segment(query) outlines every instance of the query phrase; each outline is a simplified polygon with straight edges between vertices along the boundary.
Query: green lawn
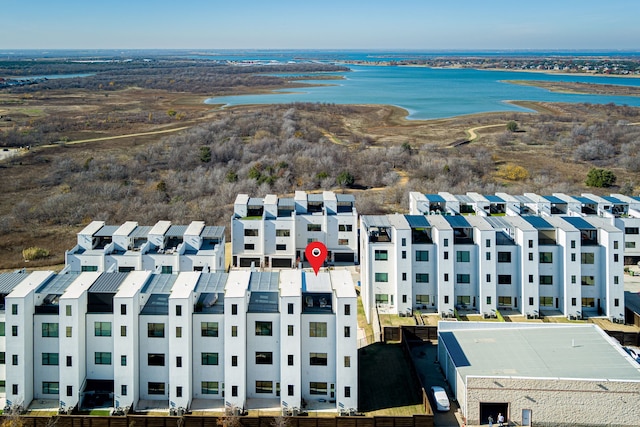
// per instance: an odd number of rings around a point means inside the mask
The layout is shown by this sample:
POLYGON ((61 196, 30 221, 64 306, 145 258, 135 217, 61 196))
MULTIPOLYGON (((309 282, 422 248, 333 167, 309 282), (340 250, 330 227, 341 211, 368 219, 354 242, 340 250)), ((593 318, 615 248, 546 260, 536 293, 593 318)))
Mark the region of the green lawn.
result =
POLYGON ((396 415, 409 416, 415 414, 423 414, 421 403, 421 397, 418 393, 419 385, 415 377, 411 376, 410 362, 405 357, 399 344, 392 344, 376 343, 359 349, 359 400, 358 409, 368 415, 396 415))

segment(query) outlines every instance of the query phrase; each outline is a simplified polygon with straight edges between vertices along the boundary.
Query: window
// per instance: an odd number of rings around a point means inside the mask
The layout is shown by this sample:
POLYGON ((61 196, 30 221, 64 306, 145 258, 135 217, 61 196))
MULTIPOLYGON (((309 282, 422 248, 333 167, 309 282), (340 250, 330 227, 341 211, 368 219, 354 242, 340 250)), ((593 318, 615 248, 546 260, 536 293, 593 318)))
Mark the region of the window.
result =
POLYGON ((294 325, 288 325, 287 328, 287 335, 289 336, 293 336, 294 334, 294 325))
POLYGON ((448 273, 444 273, 444 274, 443 278, 445 282, 448 282, 449 280, 449 275, 448 273))
POLYGON ((638 227, 625 227, 625 234, 631 234, 635 235, 640 234, 640 228, 638 227))
POLYGON ((95 322, 94 325, 94 335, 97 336, 111 336, 111 322, 95 322))
POLYGON ((512 302, 512 298, 509 296, 498 296, 498 306, 502 306, 503 307, 507 306, 511 306, 512 302))
POLYGON ((43 382, 42 385, 43 394, 59 394, 59 382, 43 382))
POLYGON ((529 261, 533 261, 534 259, 533 254, 532 252, 528 254, 528 259, 529 261))
POLYGON ((443 254, 443 258, 444 260, 448 260, 449 258, 449 252, 447 251, 446 250, 443 254))
POLYGON ((511 284, 512 282, 512 276, 510 275, 498 275, 498 284, 511 284))
POLYGON ((112 356, 110 352, 95 352, 94 355, 95 364, 98 365, 111 365, 111 356, 112 356))
POLYGON ((0 322, 0 336, 5 336, 5 322, 0 322))
POLYGON ((237 304, 232 304, 231 307, 232 315, 237 315, 238 309, 237 304))
POLYGON ((12 315, 18 315, 18 304, 12 304, 11 311, 12 311, 12 315))
POLYGON ((350 356, 344 356, 344 367, 351 367, 351 362, 350 364, 351 358, 350 356))
POLYGON ((42 365, 55 365, 55 366, 59 365, 59 354, 57 353, 42 353, 42 365))
POLYGON ((614 276, 614 284, 617 284, 615 285, 619 284, 619 276, 614 276))
POLYGON ((491 282, 491 274, 486 274, 486 282, 489 283, 491 282))
POLYGON ((121 355, 121 366, 126 366, 127 364, 127 355, 121 355))
POLYGON ((256 393, 266 394, 270 394, 273 393, 273 382, 271 381, 259 381, 257 380, 255 384, 256 384, 256 393))
POLYGON ((619 256, 618 254, 614 254, 614 262, 619 262, 619 256))
POLYGON ((540 299, 540 306, 551 307, 553 306, 553 297, 540 296, 539 301, 540 299))
POLYGON ((571 240, 570 245, 571 249, 575 249, 576 247, 576 242, 575 240, 571 240))
POLYGON ((491 296, 487 296, 486 299, 486 303, 487 305, 491 305, 492 301, 492 300, 491 296))
POLYGON ((238 357, 235 355, 234 354, 231 358, 231 363, 233 367, 238 366, 238 357))
POLYGON ((6 393, 6 381, 4 380, 0 380, 0 393, 6 393))
POLYGON ((66 337, 72 337, 72 328, 71 326, 67 326, 66 329, 66 337))
POLYGON ((164 337, 164 323, 148 323, 148 337, 164 337))
POLYGON ((73 386, 67 386, 66 391, 66 395, 68 396, 72 396, 73 394, 73 386))
POLYGON ((208 365, 218 365, 219 363, 219 357, 218 353, 208 352, 205 352, 201 353, 201 363, 203 366, 208 365))
POLYGON ((576 284, 576 275, 571 275, 571 284, 576 284))
POLYGON ((348 338, 349 336, 350 338, 350 326, 345 326, 344 329, 344 337, 348 338))
POLYGON ((552 285, 553 283, 553 276, 549 275, 542 275, 539 277, 539 281, 540 285, 552 285))
POLYGON ((443 245, 444 247, 448 247, 449 245, 449 240, 448 238, 444 238, 443 241, 443 245))
POLYGON ((127 335, 127 327, 126 325, 122 325, 120 328, 120 334, 123 338, 124 337, 127 335))
POLYGON ((375 300, 376 304, 387 304, 388 302, 388 294, 375 294, 375 300))
POLYGON ((59 324, 57 323, 43 323, 42 326, 42 337, 58 337, 59 335, 59 324))
POLYGON ((71 367, 72 365, 72 356, 66 356, 66 365, 67 367, 71 367))
POLYGON ((573 297, 575 298, 571 298, 571 304, 572 306, 576 306, 577 302, 577 298, 573 297))
POLYGON ((407 280, 407 274, 408 273, 404 272, 402 274, 402 280, 405 281, 407 280))
POLYGON ((352 225, 350 224, 339 224, 339 226, 338 231, 343 232, 351 232, 352 230, 352 225))
POLYGON ((18 395, 18 384, 12 384, 12 394, 16 395, 17 393, 18 395))
POLYGON ((232 385, 232 397, 237 397, 238 393, 238 386, 234 385, 233 387, 232 385))
POLYGON ((374 259, 378 261, 384 261, 388 260, 388 251, 386 250, 375 250, 374 255, 374 259))
POLYGON ((594 264, 595 258, 594 253, 581 253, 581 264, 594 264))
POLYGON ((338 245, 341 246, 348 246, 349 244, 349 239, 345 239, 342 238, 338 239, 338 245))
POLYGON ((415 260, 418 262, 428 262, 429 260, 429 252, 427 251, 421 250, 417 250, 415 254, 415 260))
POLYGON ((255 324, 255 335, 258 336, 272 336, 272 322, 270 321, 256 321, 255 324))
POLYGON ((66 316, 72 316, 72 306, 70 305, 66 305, 65 308, 66 312, 66 316))
POLYGON ((533 306, 534 304, 534 299, 533 297, 529 297, 529 306, 533 306))
POLYGON ((327 366, 327 353, 310 353, 310 365, 313 366, 327 366))
POLYGON ((294 385, 288 385, 288 396, 293 396, 294 394, 294 385))
POLYGON ((401 251, 401 257, 402 259, 406 259, 407 257, 407 252, 408 251, 405 250, 401 251))
POLYGON ((313 395, 326 395, 327 393, 327 383, 325 382, 310 382, 310 394, 313 395))
POLYGON ((12 357, 12 364, 13 366, 17 366, 18 364, 18 356, 17 354, 13 354, 12 357))
POLYGON ((542 263, 552 263, 553 261, 553 253, 549 252, 540 252, 539 255, 539 262, 542 263))
POLYGON ((161 269, 161 274, 172 274, 172 266, 162 266, 161 269))
POLYGON ((98 267, 96 266, 84 265, 85 266, 81 266, 81 271, 84 272, 94 272, 98 270, 98 267))
POLYGON ((257 229, 244 229, 244 236, 249 237, 255 237, 259 236, 259 230, 257 229))
POLYGON ((529 248, 533 248, 533 240, 528 240, 528 246, 529 248))
POLYGON ((294 364, 294 355, 290 354, 287 356, 288 366, 293 366, 294 364))
POLYGON ((244 245, 244 249, 247 250, 254 250, 255 248, 255 244, 253 243, 245 243, 244 245))
POLYGON ((148 366, 165 366, 165 356, 164 354, 156 353, 149 353, 148 356, 148 366))
POLYGON ((123 396, 127 396, 127 385, 121 385, 121 395, 123 396))
POLYGON ((584 286, 594 286, 595 284, 595 277, 593 276, 581 276, 581 285, 584 286))
POLYGON ((218 322, 201 322, 201 336, 206 337, 218 337, 218 322))
POLYGON ((307 231, 310 232, 317 232, 321 231, 321 224, 307 224, 307 231))
POLYGON ((486 260, 489 261, 491 260, 491 252, 486 252, 486 260))
POLYGON ((276 237, 290 237, 290 230, 288 229, 276 229, 276 237))
POLYGON ((159 382, 148 382, 148 394, 153 395, 164 395, 165 393, 165 383, 159 382))
POLYGON ((576 255, 575 253, 571 253, 571 262, 575 262, 576 260, 576 255))
POLYGON ((375 278, 373 279, 377 282, 388 282, 388 273, 375 273, 375 278))
POLYGON ((231 328, 231 336, 233 337, 237 337, 237 327, 236 325, 232 325, 231 328))
POLYGON ((456 283, 463 284, 471 283, 470 282, 470 275, 468 274, 457 274, 456 277, 456 283))
POLYGON ((456 251, 456 261, 459 262, 470 262, 470 252, 468 251, 456 251))
POLYGON ((17 337, 18 335, 18 326, 16 325, 12 325, 12 335, 13 337, 17 337))
POLYGON ((182 397, 182 390, 183 390, 182 386, 177 386, 176 389, 176 397, 182 397))
POLYGON ((345 304, 344 307, 344 315, 350 315, 351 313, 350 306, 351 308, 350 304, 345 304))
POLYGON ((636 244, 635 242, 627 241, 625 243, 625 248, 629 249, 633 249, 636 248, 636 244))
POLYGON ((427 273, 416 273, 416 275, 415 279, 416 283, 429 283, 429 274, 427 273))
POLYGON ((215 395, 219 394, 219 384, 218 382, 210 381, 204 381, 202 382, 201 383, 201 394, 210 395, 215 395))
POLYGON ((294 304, 292 303, 288 303, 288 314, 294 314, 294 304))
POLYGON ((588 307, 592 308, 595 307, 595 302, 594 298, 581 298, 581 303, 582 307, 588 307))
POLYGON ((121 303, 120 308, 121 315, 126 315, 127 311, 127 307, 126 304, 122 304, 121 303))
POLYGON ((182 307, 181 305, 177 305, 175 306, 176 316, 182 316, 182 307))
POLYGON ((406 238, 404 237, 402 238, 401 239, 401 246, 404 247, 406 246, 407 242, 406 238))
POLYGON ((511 263, 511 252, 498 252, 498 263, 511 263))
POLYGON ((182 368, 182 358, 181 356, 177 356, 176 359, 176 367, 180 368, 181 366, 182 368))
POLYGON ((456 298, 458 306, 459 305, 470 305, 471 301, 471 297, 467 295, 458 295, 456 298))
POLYGON ((175 330, 175 334, 176 338, 181 338, 182 336, 182 327, 178 326, 177 326, 175 330))
POLYGON ((407 303, 407 296, 408 295, 404 294, 402 296, 402 303, 407 303))
POLYGON ((444 297, 444 304, 448 304, 449 302, 449 297, 450 296, 446 295, 444 297))
POLYGON ((325 322, 310 322, 309 325, 309 336, 312 337, 327 337, 327 323, 325 322))
POLYGON ((533 283, 534 281, 534 277, 533 275, 529 275, 528 277, 528 281, 529 283, 533 283))
POLYGON ((619 300, 620 299, 616 298, 614 300, 614 306, 617 307, 619 306, 619 300))
POLYGON ((255 355, 255 362, 256 364, 265 365, 272 365, 273 363, 273 356, 272 352, 256 352, 255 355))
POLYGON ((416 295, 416 303, 419 304, 429 304, 429 295, 416 295))
POLYGON ((344 392, 345 398, 350 398, 351 396, 350 390, 350 386, 345 386, 344 388, 344 392))
POLYGON ((285 244, 276 244, 276 250, 279 251, 286 251, 287 249, 287 245, 285 244))

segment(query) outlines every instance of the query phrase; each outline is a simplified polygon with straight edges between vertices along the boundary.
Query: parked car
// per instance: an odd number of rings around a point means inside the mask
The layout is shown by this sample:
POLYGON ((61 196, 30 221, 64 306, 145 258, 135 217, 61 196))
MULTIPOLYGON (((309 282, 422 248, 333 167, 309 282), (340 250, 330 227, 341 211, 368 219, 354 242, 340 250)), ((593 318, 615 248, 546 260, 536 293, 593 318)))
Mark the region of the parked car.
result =
POLYGON ((450 403, 446 392, 443 387, 437 386, 432 386, 431 389, 434 400, 436 404, 436 410, 441 411, 450 411, 450 403))

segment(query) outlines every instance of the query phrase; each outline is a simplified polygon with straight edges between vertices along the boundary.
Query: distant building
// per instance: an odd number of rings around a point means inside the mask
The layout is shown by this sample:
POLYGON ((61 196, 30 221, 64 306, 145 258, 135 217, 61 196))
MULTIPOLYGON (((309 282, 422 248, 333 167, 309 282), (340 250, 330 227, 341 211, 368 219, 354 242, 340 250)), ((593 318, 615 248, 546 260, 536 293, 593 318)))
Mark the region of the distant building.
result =
POLYGON ((357 213, 354 196, 326 191, 320 194, 310 194, 303 191, 296 191, 294 198, 280 198, 275 195, 268 195, 263 198, 251 198, 245 194, 239 194, 236 199, 231 224, 232 265, 236 267, 259 267, 290 268, 305 260, 304 250, 308 244, 315 241, 323 242, 328 250, 328 263, 355 263, 358 259, 357 213))
POLYGON ((0 274, 0 295, 4 304, 0 315, 0 351, 3 362, 0 366, 0 405, 28 405, 35 399, 56 400, 64 412, 79 405, 84 408, 107 407, 205 408, 223 411, 225 407, 251 408, 252 398, 292 411, 301 411, 306 401, 318 408, 333 410, 357 408, 358 387, 357 324, 357 298, 350 272, 343 270, 322 271, 318 275, 300 270, 284 270, 280 272, 253 272, 246 270, 210 273, 194 271, 175 274, 161 274, 148 271, 119 272, 13 273, 0 274))
POLYGON ((487 424, 489 415, 496 421, 500 412, 511 425, 596 426, 606 425, 637 426, 640 403, 640 366, 610 337, 594 324, 574 325, 523 323, 465 322, 440 321, 438 327, 438 360, 451 391, 469 425, 487 424))
POLYGON ((102 221, 93 221, 78 233, 78 243, 74 248, 66 252, 66 267, 71 271, 113 271, 118 272, 141 271, 151 271, 168 274, 186 271, 197 271, 212 272, 225 270, 225 241, 224 226, 207 226, 201 221, 195 221, 188 225, 174 225, 169 221, 160 221, 153 226, 141 226, 136 222, 130 221, 118 226, 107 225, 102 221))

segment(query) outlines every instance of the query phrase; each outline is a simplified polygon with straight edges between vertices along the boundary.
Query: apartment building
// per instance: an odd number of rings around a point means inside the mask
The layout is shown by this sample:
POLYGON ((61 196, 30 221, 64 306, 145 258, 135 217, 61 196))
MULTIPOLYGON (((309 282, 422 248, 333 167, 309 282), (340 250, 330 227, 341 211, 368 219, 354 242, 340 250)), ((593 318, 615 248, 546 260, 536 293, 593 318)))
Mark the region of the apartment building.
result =
POLYGON ((232 265, 236 267, 257 267, 290 268, 305 260, 304 250, 310 242, 318 241, 324 243, 328 250, 328 261, 332 263, 355 263, 358 259, 357 213, 354 196, 326 191, 320 194, 313 194, 296 190, 294 198, 284 198, 269 194, 263 198, 252 198, 245 194, 239 194, 236 199, 231 224, 232 265))
POLYGON ((203 221, 195 221, 188 225, 174 225, 169 221, 160 221, 152 226, 142 226, 132 220, 121 225, 107 225, 102 221, 93 221, 78 233, 77 245, 65 254, 66 266, 73 271, 107 271, 124 272, 145 270, 168 274, 186 271, 199 271, 212 272, 225 270, 225 228, 218 226, 206 226, 203 221))
POLYGON ((401 215, 361 216, 361 294, 367 320, 375 308, 382 313, 410 315, 416 310, 439 313, 444 317, 453 317, 455 309, 475 311, 487 317, 495 316, 497 310, 510 310, 534 318, 541 314, 563 314, 570 318, 581 318, 586 315, 604 315, 615 321, 624 321, 623 259, 624 233, 607 219, 595 217, 558 216, 401 215))
POLYGON ((254 398, 269 402, 270 406, 301 410, 307 402, 328 410, 357 408, 357 299, 350 273, 345 270, 324 271, 316 275, 303 270, 283 270, 279 272, 236 271, 230 273, 190 271, 172 275, 146 271, 120 272, 45 272, 0 274, 0 291, 4 304, 0 313, 0 338, 0 404, 28 406, 34 399, 55 400, 63 412, 78 406, 84 408, 151 407, 166 408, 203 408, 222 410, 227 407, 250 408, 254 398))

